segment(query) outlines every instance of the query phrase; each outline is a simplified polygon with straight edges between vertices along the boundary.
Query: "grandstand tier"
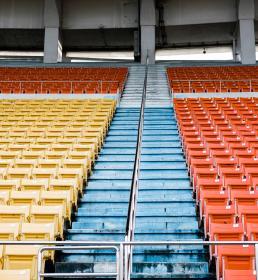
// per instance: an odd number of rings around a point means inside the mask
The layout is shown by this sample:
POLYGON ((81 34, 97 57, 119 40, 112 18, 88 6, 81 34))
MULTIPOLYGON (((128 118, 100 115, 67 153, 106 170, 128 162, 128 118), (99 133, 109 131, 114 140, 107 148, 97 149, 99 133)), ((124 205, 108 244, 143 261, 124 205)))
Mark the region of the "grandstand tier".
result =
MULTIPOLYGON (((102 145, 114 113, 116 102, 112 100, 98 99, 88 100, 39 100, 1 100, 0 105, 1 118, 0 125, 1 134, 0 139, 1 144, 0 157, 1 172, 0 185, 0 239, 12 241, 51 241, 63 239, 66 228, 70 226, 72 221, 72 211, 77 208, 78 198, 82 193, 96 158, 102 145)), ((19 246, 9 245, 1 245, 0 262, 0 279, 37 280, 37 256, 40 246, 24 245, 19 246)), ((42 262, 43 268, 47 262, 48 270, 54 259, 54 252, 45 252, 42 262)))
MULTIPOLYGON (((188 169, 190 173, 197 205, 200 215, 200 223, 204 228, 205 237, 212 241, 230 241, 256 240, 258 218, 258 196, 257 189, 258 167, 257 154, 258 133, 257 126, 258 98, 206 98, 196 99, 190 98, 188 99, 175 99, 174 102, 183 148, 188 165, 188 169)), ((252 280, 256 270, 254 263, 254 246, 225 246, 217 245, 210 248, 210 260, 215 259, 216 263, 217 279, 233 279, 238 272, 252 280)))
POLYGON ((245 92, 258 92, 258 78, 257 80, 258 66, 213 66, 205 67, 199 66, 201 67, 180 67, 168 68, 167 73, 172 93, 225 93, 230 92, 234 93, 245 92))
POLYGON ((69 67, 65 68, 38 68, 40 67, 35 68, 29 67, 25 68, 21 67, 16 68, 14 67, 0 67, 0 93, 7 94, 65 94, 92 94, 96 93, 113 94, 121 93, 123 89, 128 72, 127 68, 74 68, 69 67))

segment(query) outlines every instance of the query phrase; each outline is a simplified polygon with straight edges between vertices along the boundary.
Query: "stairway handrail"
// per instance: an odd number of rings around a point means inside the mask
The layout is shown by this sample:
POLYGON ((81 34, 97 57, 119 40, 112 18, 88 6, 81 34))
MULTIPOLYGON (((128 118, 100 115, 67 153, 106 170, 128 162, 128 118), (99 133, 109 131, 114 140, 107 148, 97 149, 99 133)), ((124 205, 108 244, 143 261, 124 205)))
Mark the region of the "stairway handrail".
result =
MULTIPOLYGON (((138 189, 138 184, 140 171, 141 151, 142 141, 142 137, 144 118, 144 113, 146 98, 147 79, 148 75, 148 56, 146 60, 145 73, 143 88, 143 91, 141 103, 140 115, 138 125, 138 130, 137 141, 136 152, 135 156, 133 173, 131 185, 130 195, 126 226, 125 241, 129 242, 134 240, 134 235, 135 221, 137 201, 138 189)), ((124 267, 125 274, 125 280, 130 279, 130 275, 132 263, 132 248, 130 245, 129 248, 127 246, 125 253, 125 264, 124 262, 125 268, 124 267)))

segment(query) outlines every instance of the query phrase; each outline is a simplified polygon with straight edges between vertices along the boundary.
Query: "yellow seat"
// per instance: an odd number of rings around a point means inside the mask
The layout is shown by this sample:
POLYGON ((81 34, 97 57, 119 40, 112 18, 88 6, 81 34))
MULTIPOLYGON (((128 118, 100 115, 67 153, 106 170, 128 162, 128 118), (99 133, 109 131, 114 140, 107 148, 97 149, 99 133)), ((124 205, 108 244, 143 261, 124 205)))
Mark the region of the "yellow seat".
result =
POLYGON ((33 191, 29 190, 31 191, 11 191, 9 203, 11 205, 38 205, 40 200, 40 195, 39 191, 33 191))
MULTIPOLYGON (((31 275, 30 279, 32 280, 36 280, 37 278, 37 260, 38 252, 41 246, 35 245, 16 245, 18 246, 10 245, 6 245, 4 251, 4 260, 3 269, 6 270, 20 270, 29 269, 31 273, 31 275)), ((43 269, 46 258, 46 254, 44 254, 42 262, 43 269)))
POLYGON ((0 150, 0 159, 17 159, 21 157, 22 153, 21 151, 4 151, 0 150))
POLYGON ((58 160, 54 159, 42 159, 38 161, 38 167, 41 168, 53 169, 57 169, 60 166, 61 160, 57 159, 58 160))
POLYGON ((29 150, 33 152, 36 151, 36 152, 40 152, 44 151, 43 152, 48 150, 50 146, 48 144, 46 145, 36 144, 32 144, 29 146, 29 150))
POLYGON ((40 145, 45 145, 43 146, 47 145, 50 145, 56 141, 55 139, 47 138, 38 138, 37 140, 36 138, 35 144, 40 145))
POLYGON ((31 175, 31 168, 9 168, 6 173, 5 178, 8 179, 29 179, 31 175))
POLYGON ((93 164, 95 160, 94 153, 90 152, 91 151, 82 152, 74 151, 70 151, 68 155, 68 158, 72 160, 88 160, 86 161, 90 162, 90 169, 92 168, 92 164, 93 164))
POLYGON ((34 139, 26 138, 17 138, 19 139, 15 139, 15 143, 17 144, 24 145, 28 145, 28 147, 33 143, 34 143, 35 140, 34 139))
POLYGON ((9 206, 4 205, 0 205, 0 223, 19 223, 28 221, 29 216, 30 212, 30 207, 28 206, 13 206, 7 205, 9 206))
POLYGON ((28 131, 26 136, 31 139, 36 139, 42 137, 44 137, 44 132, 34 132, 28 131))
POLYGON ((72 179, 77 181, 78 185, 79 192, 80 191, 82 191, 83 187, 83 171, 81 169, 65 168, 59 168, 58 171, 58 178, 63 179, 72 179))
POLYGON ((69 191, 45 191, 41 193, 41 205, 46 206, 51 206, 55 205, 58 206, 62 206, 63 212, 63 217, 71 221, 71 217, 72 201, 71 196, 69 191))
POLYGON ((53 144, 51 145, 51 149, 52 151, 63 152, 69 152, 67 151, 71 150, 72 146, 72 144, 53 144))
POLYGON ((7 192, 6 190, 4 191, 0 190, 0 205, 7 205, 8 201, 9 202, 10 193, 9 189, 7 192))
MULTIPOLYGON (((83 153, 87 152, 90 153, 91 159, 93 161, 95 160, 97 152, 96 150, 97 146, 97 143, 96 145, 91 143, 87 143, 83 142, 85 143, 76 144, 73 146, 73 153, 74 151, 77 152, 83 153)), ((71 154, 72 152, 68 153, 71 154)), ((80 141, 79 139, 78 141, 80 141)))
POLYGON ((56 169, 48 168, 34 168, 31 173, 31 178, 34 179, 52 179, 56 178, 57 174, 55 173, 57 172, 56 169))
POLYGON ((29 240, 44 240, 48 241, 56 239, 55 238, 55 227, 53 223, 22 223, 21 226, 20 240, 24 240, 22 241, 29 240))
POLYGON ((28 150, 29 146, 28 144, 9 144, 8 146, 8 150, 11 151, 21 151, 28 150))
POLYGON ((39 159, 43 157, 45 155, 41 152, 43 151, 23 151, 22 154, 22 158, 25 159, 39 159))
POLYGON ((71 199, 75 205, 77 205, 78 195, 78 183, 76 180, 70 179, 66 180, 62 179, 58 179, 52 180, 52 178, 49 182, 49 189, 55 191, 69 191, 70 193, 71 199))
POLYGON ((31 207, 30 220, 33 223, 44 223, 42 224, 49 223, 53 223, 55 226, 55 236, 63 237, 63 214, 62 216, 63 211, 62 206, 36 206, 34 205, 31 207))
POLYGON ((81 169, 83 172, 84 179, 87 179, 88 172, 91 170, 91 164, 90 160, 80 159, 74 160, 76 159, 66 159, 62 161, 62 166, 65 168, 70 168, 81 169))
POLYGON ((30 169, 36 166, 37 162, 37 160, 35 159, 17 159, 16 161, 15 159, 14 165, 13 163, 14 168, 30 168, 30 169))
POLYGON ((21 179, 20 188, 21 190, 26 191, 42 191, 47 190, 49 182, 49 180, 47 179, 34 179, 36 180, 30 179, 28 180, 26 179, 22 180, 21 179))
POLYGON ((45 154, 45 158, 48 159, 62 159, 66 158, 67 154, 67 151, 46 151, 45 154))
POLYGON ((0 180, 0 191, 6 191, 17 190, 19 186, 20 180, 0 180))
POLYGON ((0 279, 5 280, 30 280, 31 278, 30 274, 30 270, 28 269, 26 270, 23 269, 19 270, 0 270, 0 279))
POLYGON ((74 144, 76 140, 75 140, 71 138, 60 138, 56 140, 57 144, 64 145, 72 145, 74 144))
POLYGON ((15 160, 13 159, 0 159, 0 168, 5 168, 12 167, 13 165, 15 160))
POLYGON ((18 223, 1 223, 0 226, 0 240, 17 240, 19 236, 20 224, 18 223))

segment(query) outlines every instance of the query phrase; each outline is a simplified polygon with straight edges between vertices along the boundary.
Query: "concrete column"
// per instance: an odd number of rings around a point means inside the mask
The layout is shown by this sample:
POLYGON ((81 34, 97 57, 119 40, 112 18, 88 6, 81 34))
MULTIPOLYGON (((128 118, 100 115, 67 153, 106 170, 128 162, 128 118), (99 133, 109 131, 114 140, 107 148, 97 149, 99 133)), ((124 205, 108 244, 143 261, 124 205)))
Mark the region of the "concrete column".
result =
POLYGON ((54 63, 61 62, 62 60, 62 44, 61 44, 59 28, 51 27, 45 27, 44 49, 44 63, 54 63))
POLYGON ((61 62, 62 60, 62 44, 60 32, 60 21, 61 1, 59 0, 45 0, 44 15, 45 30, 44 47, 44 63, 54 63, 61 62))
POLYGON ((155 29, 156 21, 155 4, 155 0, 141 0, 140 20, 141 28, 141 63, 145 65, 147 57, 150 64, 155 64, 155 29))
POLYGON ((254 0, 239 0, 238 14, 239 24, 239 35, 238 39, 239 41, 237 45, 239 45, 240 51, 240 57, 242 64, 256 64, 256 54, 255 41, 255 37, 254 16, 255 18, 254 9, 254 0))

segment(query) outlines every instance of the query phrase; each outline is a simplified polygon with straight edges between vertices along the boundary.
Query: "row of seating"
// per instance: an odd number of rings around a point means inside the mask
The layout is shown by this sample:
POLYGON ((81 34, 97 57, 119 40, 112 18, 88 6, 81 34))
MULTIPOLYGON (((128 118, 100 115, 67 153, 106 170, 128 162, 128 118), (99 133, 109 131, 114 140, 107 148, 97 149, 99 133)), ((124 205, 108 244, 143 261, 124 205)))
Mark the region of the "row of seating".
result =
POLYGON ((24 68, 2 67, 0 70, 0 93, 9 94, 17 94, 21 93, 32 94, 81 94, 108 93, 115 94, 122 91, 128 72, 128 68, 24 68))
MULTIPOLYGON (((225 99, 215 98, 203 98, 201 99, 175 99, 174 103, 183 147, 192 181, 193 188, 200 217, 200 225, 204 226, 205 237, 213 241, 217 240, 221 241, 236 240, 240 241, 247 240, 257 240, 258 234, 258 135, 258 98, 229 98, 225 99)), ((216 259, 217 279, 237 279, 241 273, 241 279, 255 279, 254 250, 253 246, 210 246, 210 257, 216 259)))
MULTIPOLYGON (((116 103, 114 100, 54 100, 32 101, 16 100, 4 100, 0 101, 0 197, 0 240, 59 240, 64 238, 64 229, 71 224, 72 210, 77 208, 78 197, 82 192, 94 162, 102 145, 114 112, 116 103)), ((37 257, 39 246, 10 246, 0 246, 0 280, 6 277, 10 279, 37 280, 37 257)), ((43 267, 45 262, 54 262, 54 252, 45 252, 43 260, 43 267)))
POLYGON ((242 67, 234 66, 231 67, 225 66, 221 67, 182 67, 168 68, 167 73, 171 89, 173 93, 199 93, 210 92, 214 93, 217 92, 221 93, 226 92, 254 92, 258 91, 258 78, 257 80, 258 68, 255 66, 246 66, 242 67))
POLYGON ((120 77, 125 78, 128 72, 128 68, 124 67, 102 68, 104 67, 99 68, 97 67, 93 68, 69 67, 57 67, 53 68, 43 67, 0 67, 0 72, 1 80, 6 81, 10 80, 13 81, 18 80, 31 81, 29 80, 36 81, 59 80, 63 81, 76 80, 115 80, 120 77))

